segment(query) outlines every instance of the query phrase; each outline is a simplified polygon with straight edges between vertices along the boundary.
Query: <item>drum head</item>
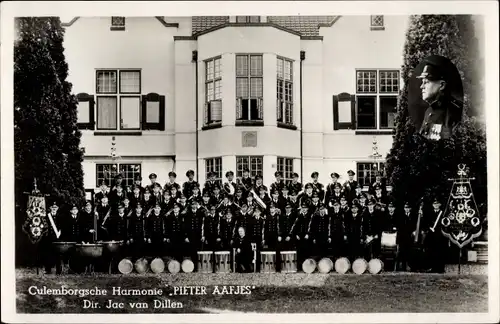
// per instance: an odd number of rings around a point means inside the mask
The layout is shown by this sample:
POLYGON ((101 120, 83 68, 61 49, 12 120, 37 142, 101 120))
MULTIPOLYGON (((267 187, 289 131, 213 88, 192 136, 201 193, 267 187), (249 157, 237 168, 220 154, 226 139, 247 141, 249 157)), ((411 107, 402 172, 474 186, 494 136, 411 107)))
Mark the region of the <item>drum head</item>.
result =
POLYGON ((182 271, 186 273, 190 273, 193 272, 194 268, 194 264, 191 260, 187 259, 184 259, 181 265, 182 269, 182 271))
POLYGON ((320 273, 328 273, 332 270, 333 266, 333 262, 328 258, 324 258, 320 260, 318 264, 318 269, 320 273))
POLYGON ((147 272, 148 268, 148 263, 146 259, 142 258, 139 258, 135 263, 135 268, 138 273, 143 273, 147 272))
POLYGON ((362 274, 366 271, 367 267, 367 263, 364 259, 360 258, 354 261, 352 267, 354 273, 358 274, 362 274))
POLYGON ((315 271, 316 267, 316 262, 312 259, 307 259, 303 262, 302 266, 302 270, 306 273, 311 273, 315 271))
POLYGON ((170 260, 167 265, 167 268, 170 273, 175 274, 179 273, 181 268, 180 263, 178 261, 174 260, 170 260))
POLYGON ((344 274, 348 272, 350 267, 350 263, 348 259, 344 257, 337 259, 335 263, 335 268, 336 272, 340 274, 344 274))
POLYGON ((383 267, 382 261, 378 259, 371 259, 368 264, 368 269, 371 274, 376 274, 380 273, 383 267))
POLYGON ((124 274, 128 274, 132 272, 133 268, 133 264, 132 264, 131 260, 127 259, 123 259, 119 262, 118 267, 118 269, 120 273, 124 274))
POLYGON ((162 259, 160 258, 157 258, 153 259, 150 266, 153 273, 161 273, 164 271, 165 267, 165 265, 162 259))

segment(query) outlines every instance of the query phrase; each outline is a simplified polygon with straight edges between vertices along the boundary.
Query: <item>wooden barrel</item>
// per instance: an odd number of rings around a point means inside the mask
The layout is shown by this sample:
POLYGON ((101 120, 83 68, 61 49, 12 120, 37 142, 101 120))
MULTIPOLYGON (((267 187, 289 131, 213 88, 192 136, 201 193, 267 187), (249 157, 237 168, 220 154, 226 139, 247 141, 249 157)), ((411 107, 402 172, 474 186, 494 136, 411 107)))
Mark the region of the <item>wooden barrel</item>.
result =
POLYGON ((342 258, 338 258, 335 263, 335 268, 336 272, 340 274, 344 274, 348 272, 351 266, 349 259, 345 257, 340 257, 342 258))
POLYGON ((302 263, 302 270, 306 273, 311 273, 315 271, 317 264, 315 260, 311 258, 307 259, 302 263))
POLYGON ((165 265, 164 261, 160 258, 156 258, 152 260, 150 264, 150 268, 153 273, 163 273, 165 269, 165 265))
POLYGON ((163 260, 169 273, 176 274, 180 272, 181 268, 181 264, 176 260, 170 257, 164 257, 163 260))
POLYGON ((213 273, 213 251, 199 251, 198 254, 198 267, 197 271, 201 273, 213 273))
POLYGON ((118 267, 119 272, 123 274, 128 274, 132 272, 134 267, 134 266, 130 258, 124 258, 119 262, 118 267))
POLYGON ((381 272, 383 270, 384 266, 383 262, 379 259, 375 258, 373 259, 371 259, 368 263, 368 269, 371 274, 377 274, 381 272))
POLYGON ((141 274, 146 273, 149 269, 149 264, 146 258, 142 257, 144 258, 141 258, 137 259, 134 265, 134 267, 137 273, 141 274))
POLYGON ((190 273, 194 271, 194 264, 190 258, 184 258, 184 259, 181 264, 181 268, 183 272, 188 273, 190 273))
POLYGON ((353 262, 352 267, 353 272, 357 274, 362 274, 366 272, 367 268, 367 264, 366 260, 362 258, 358 258, 353 262))
POLYGON ((329 258, 323 258, 319 261, 318 266, 318 271, 321 273, 328 273, 333 269, 334 265, 331 259, 329 258))

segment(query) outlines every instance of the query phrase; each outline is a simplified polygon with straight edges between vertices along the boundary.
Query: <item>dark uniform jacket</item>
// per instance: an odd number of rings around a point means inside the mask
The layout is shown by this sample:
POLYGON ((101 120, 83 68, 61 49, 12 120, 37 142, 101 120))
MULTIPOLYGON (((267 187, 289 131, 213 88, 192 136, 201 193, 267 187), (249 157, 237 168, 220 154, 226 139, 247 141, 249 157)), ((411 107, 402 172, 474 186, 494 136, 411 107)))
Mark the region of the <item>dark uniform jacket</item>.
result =
POLYGON ((381 224, 382 226, 383 214, 379 211, 375 209, 374 209, 372 213, 369 212, 368 207, 363 213, 362 218, 363 216, 363 221, 364 233, 365 237, 368 236, 373 236, 378 235, 379 239, 382 231, 381 224))
POLYGON ((353 201, 356 197, 356 188, 358 184, 356 180, 351 181, 347 180, 344 184, 343 187, 343 192, 345 196, 349 203, 353 201))
POLYGON ((110 193, 109 198, 109 202, 112 207, 113 208, 117 208, 117 207, 121 202, 122 204, 124 200, 127 196, 124 190, 119 195, 118 192, 115 190, 114 190, 110 193))
POLYGON ((61 223, 60 227, 61 235, 60 237, 61 241, 72 242, 78 242, 82 241, 82 235, 83 231, 81 217, 78 213, 74 218, 70 212, 69 214, 65 216, 61 223))
POLYGON ((313 191, 317 192, 319 196, 320 200, 320 201, 324 201, 325 195, 325 189, 324 185, 318 182, 311 182, 312 188, 313 186, 313 191))
MULTIPOLYGON (((164 185, 164 190, 166 190, 171 191, 172 187, 175 187, 177 190, 178 193, 181 189, 181 186, 177 183, 176 182, 172 183, 170 181, 168 182, 164 185)), ((152 188, 149 189, 152 190, 152 188)))
POLYGON ((418 215, 411 210, 408 214, 404 211, 398 214, 396 225, 398 234, 397 235, 397 243, 401 245, 407 246, 411 245, 414 240, 412 233, 416 230, 417 220, 418 215))
POLYGON ((333 208, 329 209, 330 225, 331 223, 330 230, 330 237, 335 241, 343 241, 344 236, 346 233, 345 234, 344 223, 344 217, 345 213, 344 213, 339 209, 338 213, 335 212, 333 208))
POLYGON ((303 187, 302 183, 298 182, 294 183, 293 181, 288 184, 288 188, 289 192, 295 191, 295 194, 299 194, 303 187))
POLYGON ((453 111, 461 111, 461 107, 457 105, 455 101, 443 100, 433 102, 425 112, 424 117, 419 133, 427 139, 434 140, 446 139, 451 137, 452 131, 456 123, 456 119, 454 116, 453 111))
POLYGON ((240 210, 236 215, 235 217, 236 219, 236 228, 243 227, 247 233, 249 225, 252 215, 248 212, 243 214, 240 210))
POLYGON ((269 213, 266 217, 264 221, 264 240, 268 243, 274 242, 277 240, 278 232, 278 215, 276 212, 273 216, 269 213))
POLYGON ((250 261, 252 257, 253 252, 252 251, 251 243, 248 237, 244 236, 243 238, 238 235, 234 240, 233 246, 236 250, 240 248, 240 250, 239 254, 237 251, 237 256, 238 256, 243 259, 241 260, 243 261, 247 260, 250 261))
POLYGON ((93 241, 93 233, 89 233, 91 232, 89 231, 94 229, 94 213, 91 209, 90 213, 84 210, 83 211, 79 213, 79 217, 81 226, 81 231, 82 231, 80 239, 85 242, 89 242, 93 241))
POLYGON ((261 199, 266 206, 267 209, 269 209, 269 204, 271 200, 268 194, 266 192, 263 196, 259 193, 258 197, 261 199))
POLYGON ((193 180, 194 181, 188 181, 184 182, 182 188, 182 192, 186 198, 187 198, 191 197, 192 193, 194 187, 198 185, 198 183, 197 182, 193 180))
POLYGON ((271 192, 277 190, 281 196, 283 188, 285 187, 285 185, 284 181, 276 182, 276 181, 272 183, 270 187, 271 192))
POLYGON ((183 219, 184 229, 186 236, 190 241, 192 243, 196 242, 197 244, 201 240, 202 234, 202 229, 204 221, 204 213, 201 209, 197 209, 194 213, 192 210, 187 211, 183 219))
POLYGON ((234 189, 234 191, 233 196, 235 192, 236 192, 237 186, 236 182, 232 181, 233 182, 225 182, 222 187, 222 189, 224 192, 224 193, 229 195, 230 194, 232 189, 231 188, 230 183, 234 189))
POLYGON ((134 214, 129 218, 128 231, 129 235, 129 239, 133 239, 135 244, 136 243, 144 242, 146 231, 145 217, 141 216, 139 217, 135 214, 134 214))
POLYGON ((218 185, 218 182, 216 181, 207 181, 206 183, 205 181, 204 187, 202 191, 202 194, 204 194, 208 192, 208 193, 211 197, 213 195, 214 187, 218 185))
POLYGON ((109 218, 111 215, 112 209, 111 211, 111 206, 108 204, 104 206, 104 205, 101 204, 96 207, 96 210, 98 214, 98 224, 100 224, 99 228, 100 227, 103 226, 106 228, 105 222, 106 224, 109 219, 109 218))
POLYGON ((385 181, 382 178, 381 182, 376 182, 376 181, 371 184, 370 184, 368 192, 372 195, 375 195, 375 188, 376 186, 380 186, 382 190, 382 194, 385 198, 387 195, 387 189, 385 181))
POLYGON ((307 233, 309 228, 310 218, 310 213, 302 214, 304 213, 299 213, 292 227, 291 231, 294 237, 298 235, 301 240, 302 240, 307 233))
POLYGON ((358 211, 355 218, 352 213, 345 215, 344 222, 344 227, 346 231, 348 242, 350 244, 359 244, 362 239, 364 240, 365 230, 364 232, 363 219, 362 214, 358 211))
POLYGON ((310 240, 317 240, 326 241, 330 236, 330 218, 327 214, 321 216, 319 211, 314 213, 311 219, 310 225, 308 229, 308 235, 310 236, 310 240))
POLYGON ((121 241, 121 240, 126 241, 128 238, 128 220, 124 213, 122 218, 116 212, 108 219, 109 224, 107 227, 110 240, 121 241))
POLYGON ((151 241, 156 243, 163 242, 163 237, 164 239, 166 232, 165 219, 161 211, 157 216, 154 211, 146 219, 146 239, 151 239, 151 241))
POLYGON ((161 204, 161 208, 162 212, 166 213, 172 210, 175 202, 173 198, 169 198, 168 201, 165 199, 164 198, 161 204))
POLYGON ((143 197, 142 193, 139 193, 136 197, 135 193, 133 193, 129 195, 130 206, 131 206, 134 210, 138 203, 143 204, 143 197))
POLYGON ((263 185, 265 184, 258 185, 255 183, 253 187, 254 192, 258 195, 260 195, 260 189, 263 188, 264 188, 264 190, 267 196, 269 192, 269 191, 267 187, 267 186, 263 185))
POLYGON ((156 203, 158 203, 162 204, 163 200, 163 196, 161 192, 156 193, 152 192, 151 195, 151 196, 153 199, 156 205, 156 203))
POLYGON ((304 192, 298 196, 299 206, 303 205, 301 204, 306 204, 310 206, 312 202, 312 192, 309 196, 306 192, 304 192))
POLYGON ((289 213, 291 214, 286 214, 286 212, 281 213, 278 217, 278 236, 282 237, 282 239, 284 239, 288 236, 292 237, 292 233, 291 231, 297 217, 297 213, 293 210, 289 213))
POLYGON ((283 197, 279 196, 276 200, 273 198, 270 199, 270 203, 274 203, 277 209, 278 208, 282 214, 283 213, 284 213, 286 205, 286 201, 283 197))
POLYGON ((220 208, 219 207, 221 204, 223 200, 223 198, 221 194, 220 194, 216 196, 214 195, 212 195, 211 200, 211 204, 216 206, 216 208, 220 208))
POLYGON ((104 192, 106 193, 100 192, 96 193, 94 198, 95 200, 95 205, 99 205, 101 204, 101 200, 105 193, 107 197, 108 195, 109 197, 109 191, 104 192))
POLYGON ((216 239, 218 235, 218 226, 219 222, 218 217, 217 215, 211 216, 209 213, 204 219, 204 221, 202 231, 202 237, 205 237, 205 240, 213 243, 216 239))
POLYGON ((231 219, 226 218, 228 217, 222 217, 224 218, 220 218, 218 232, 218 236, 226 246, 231 243, 231 242, 236 236, 235 221, 234 217, 231 217, 231 219))
POLYGON ((182 220, 182 216, 180 212, 177 216, 173 211, 166 219, 166 238, 168 239, 172 242, 176 242, 183 241, 185 237, 184 228, 182 220))
POLYGON ((150 195, 149 199, 147 201, 145 197, 142 201, 143 204, 142 209, 146 212, 147 212, 155 206, 156 202, 156 201, 153 195, 150 195))
POLYGON ((254 215, 249 222, 249 237, 252 242, 260 244, 261 243, 263 239, 264 219, 260 216, 258 220, 254 215))
POLYGON ((253 188, 253 181, 251 177, 245 178, 242 177, 241 179, 237 179, 237 183, 242 189, 245 195, 253 188))
MULTIPOLYGON (((330 183, 326 186, 325 193, 325 204, 328 204, 331 200, 335 193, 335 192, 334 188, 337 183, 330 183)), ((343 193, 339 192, 339 197, 338 195, 337 200, 339 200, 342 194, 343 193)))

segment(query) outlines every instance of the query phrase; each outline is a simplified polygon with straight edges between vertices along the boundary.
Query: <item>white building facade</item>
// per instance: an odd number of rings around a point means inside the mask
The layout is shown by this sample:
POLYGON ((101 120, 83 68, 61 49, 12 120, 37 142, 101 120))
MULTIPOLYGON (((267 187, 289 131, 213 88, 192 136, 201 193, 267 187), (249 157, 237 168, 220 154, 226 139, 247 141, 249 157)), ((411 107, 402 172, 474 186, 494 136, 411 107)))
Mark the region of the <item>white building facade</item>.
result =
POLYGON ((167 181, 169 171, 176 171, 179 182, 184 182, 186 170, 194 169, 198 181, 203 185, 208 171, 214 171, 223 181, 226 171, 233 170, 238 177, 244 168, 249 168, 253 175, 261 173, 267 186, 273 182, 275 170, 283 171, 287 180, 296 171, 304 182, 309 181, 312 172, 319 171, 320 182, 330 183, 330 173, 337 172, 345 179, 347 170, 355 170, 357 180, 366 185, 373 180, 374 168, 383 167, 383 160, 391 146, 398 92, 401 88, 402 55, 408 16, 219 16, 215 17, 78 17, 65 24, 65 53, 69 68, 69 79, 79 99, 78 115, 82 136, 81 145, 85 148, 84 183, 86 190, 94 189, 115 170, 121 171, 128 185, 137 174, 142 176, 144 185, 149 183, 148 174, 155 172, 160 183, 167 181), (372 158, 374 137, 381 159, 372 158))

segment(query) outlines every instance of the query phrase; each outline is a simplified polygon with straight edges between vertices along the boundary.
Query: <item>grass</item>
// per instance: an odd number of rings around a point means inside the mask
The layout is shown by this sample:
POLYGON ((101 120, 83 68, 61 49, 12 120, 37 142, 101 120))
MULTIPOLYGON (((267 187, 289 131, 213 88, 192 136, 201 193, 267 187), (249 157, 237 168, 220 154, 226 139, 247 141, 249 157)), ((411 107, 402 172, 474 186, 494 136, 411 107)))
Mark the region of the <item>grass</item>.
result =
POLYGON ((17 308, 19 313, 197 313, 214 312, 225 310, 244 312, 283 313, 326 313, 381 312, 487 312, 487 277, 483 275, 450 275, 391 273, 375 275, 302 274, 201 274, 197 273, 172 275, 168 274, 157 275, 153 274, 140 275, 134 274, 125 276, 117 275, 73 276, 38 275, 22 270, 17 270, 17 308), (75 296, 31 296, 26 290, 33 285, 50 288, 60 288, 63 284, 69 288, 108 288, 108 294, 111 294, 111 287, 116 286, 129 289, 162 288, 164 292, 163 296, 98 296, 91 299, 103 305, 110 299, 116 302, 123 302, 126 306, 122 309, 83 309, 83 298, 75 296), (223 285, 247 285, 254 288, 249 295, 212 295, 215 285, 221 289, 223 285), (202 285, 207 287, 208 295, 176 296, 169 296, 174 286, 202 285), (182 309, 163 308, 153 309, 153 299, 168 299, 184 304, 182 309), (145 309, 130 309, 128 302, 147 302, 151 308, 145 309))

